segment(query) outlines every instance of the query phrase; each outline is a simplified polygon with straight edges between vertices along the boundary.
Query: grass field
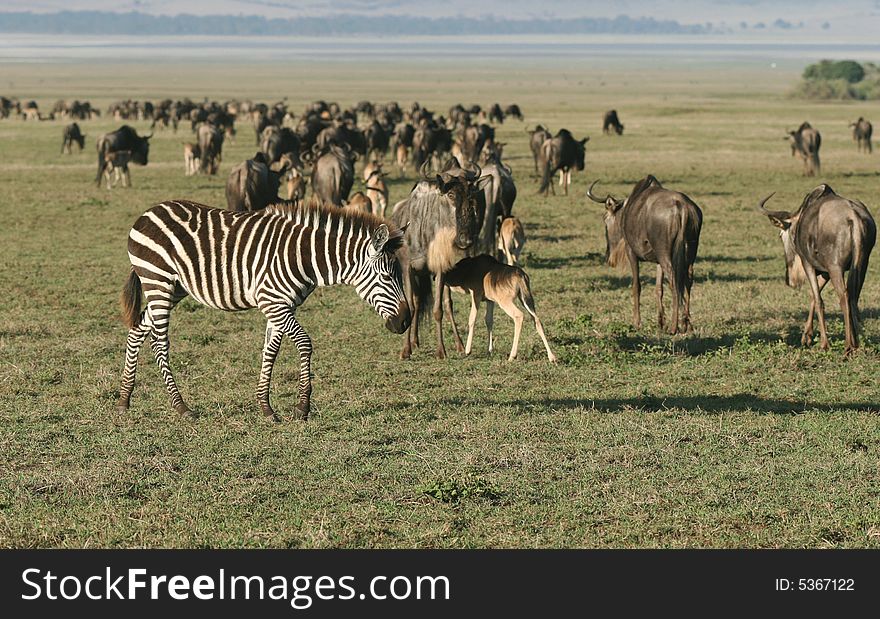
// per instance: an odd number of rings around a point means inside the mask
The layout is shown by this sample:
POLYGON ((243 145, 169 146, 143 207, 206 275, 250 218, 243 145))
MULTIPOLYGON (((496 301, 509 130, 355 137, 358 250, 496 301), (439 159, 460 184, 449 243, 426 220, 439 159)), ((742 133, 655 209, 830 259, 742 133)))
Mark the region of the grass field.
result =
MULTIPOLYGON (((94 139, 117 125, 108 119, 81 123, 88 137, 85 153, 59 156, 62 122, 0 121, 0 410, 0 547, 880 547, 880 401, 876 382, 880 331, 880 280, 874 260, 863 293, 863 349, 844 361, 842 320, 833 291, 825 290, 832 350, 804 349, 798 344, 809 296, 784 286, 782 249, 775 230, 752 209, 758 198, 776 190, 769 208, 792 209, 820 181, 878 211, 878 155, 858 155, 846 124, 860 115, 876 116, 876 105, 808 104, 784 98, 798 72, 795 66, 774 73, 756 65, 596 68, 582 60, 562 70, 549 63, 524 68, 350 65, 172 66, 30 64, 4 66, 4 90, 49 107, 56 98, 89 98, 104 105, 117 98, 242 97, 273 101, 287 95, 294 112, 316 97, 351 104, 361 99, 412 101, 443 111, 454 102, 518 102, 527 123, 508 122, 498 129, 520 193, 514 211, 526 225, 525 261, 539 310, 560 364, 551 367, 531 324, 525 326, 519 361, 506 363, 512 331, 510 319, 496 311, 497 353, 487 356, 485 330, 476 332, 476 355, 438 361, 423 348, 408 363, 397 360, 401 342, 349 287, 318 290, 298 313, 315 346, 313 412, 309 422, 270 423, 260 416, 254 397, 264 325, 259 312, 225 314, 185 300, 172 316, 171 361, 184 396, 201 417, 185 420, 173 414, 151 355, 144 351, 130 412, 114 412, 126 331, 118 319, 117 298, 127 273, 126 236, 136 216, 160 199, 186 198, 220 206, 229 167, 255 153, 252 132, 242 125, 236 144, 226 146, 220 176, 184 177, 180 145, 190 133, 156 132, 147 168, 134 167, 132 190, 95 188, 94 139), (657 334, 651 267, 643 267, 643 329, 631 329, 630 275, 605 267, 601 207, 583 199, 588 182, 601 178, 600 190, 622 195, 648 172, 695 199, 705 214, 693 296, 694 334, 674 337, 657 334), (590 136, 585 173, 577 174, 569 197, 539 198, 524 128, 538 122, 590 136), (806 118, 823 133, 821 178, 805 179, 781 137, 806 118), (601 136, 601 112, 615 106, 627 128, 624 137, 601 136)), ((286 343, 272 384, 276 411, 293 413, 297 358, 286 343)), ((392 182, 392 202, 407 195, 412 176, 392 182)), ((466 323, 466 302, 458 298, 459 325, 466 323)))

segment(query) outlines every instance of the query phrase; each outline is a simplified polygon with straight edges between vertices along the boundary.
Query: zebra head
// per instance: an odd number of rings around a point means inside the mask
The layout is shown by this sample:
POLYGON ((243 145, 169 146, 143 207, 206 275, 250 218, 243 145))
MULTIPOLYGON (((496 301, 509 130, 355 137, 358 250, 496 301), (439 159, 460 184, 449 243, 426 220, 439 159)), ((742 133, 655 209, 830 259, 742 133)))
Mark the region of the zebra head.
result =
POLYGON ((384 222, 373 231, 367 245, 365 262, 359 281, 355 287, 360 297, 372 306, 385 321, 386 328, 397 334, 405 332, 411 323, 411 312, 404 293, 401 266, 396 254, 403 244, 405 228, 391 232, 384 222))

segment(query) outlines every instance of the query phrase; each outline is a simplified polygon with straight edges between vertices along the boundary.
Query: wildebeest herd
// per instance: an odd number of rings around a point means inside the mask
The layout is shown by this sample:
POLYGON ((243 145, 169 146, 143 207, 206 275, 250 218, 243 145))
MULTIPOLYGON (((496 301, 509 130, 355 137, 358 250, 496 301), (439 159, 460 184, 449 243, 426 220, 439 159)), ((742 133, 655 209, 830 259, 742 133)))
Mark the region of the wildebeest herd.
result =
MULTIPOLYGON (((235 123, 250 123, 255 131, 255 156, 232 167, 226 185, 226 210, 184 201, 165 201, 139 217, 129 235, 130 274, 122 296, 124 318, 129 328, 119 409, 129 408, 139 348, 148 335, 175 411, 190 412, 175 384, 168 360, 168 326, 171 309, 187 295, 210 307, 233 311, 258 307, 268 320, 256 398, 264 415, 275 416, 268 397, 273 364, 285 335, 293 341, 300 355, 299 412, 304 419, 310 409, 311 340, 296 320, 295 309, 318 287, 347 283, 384 318, 389 330, 404 334, 401 358, 409 358, 420 345, 419 323, 430 313, 436 325, 436 356, 446 358, 443 319, 449 320, 457 350, 470 355, 479 305, 485 300, 490 353, 494 348, 492 329, 495 303, 515 321, 509 360, 516 359, 524 314, 516 301, 531 315, 550 361, 557 361, 537 313, 528 275, 517 265, 526 239, 523 223, 513 214, 517 189, 511 168, 504 163, 504 143, 496 141, 495 127, 510 118, 524 120, 519 105, 453 105, 444 116, 418 104, 360 102, 346 109, 334 102, 315 101, 296 115, 283 100, 272 105, 243 101, 193 103, 190 99, 158 102, 119 101, 106 111, 117 120, 152 120, 152 128, 176 130, 187 119, 196 139, 183 145, 185 175, 218 174, 224 141, 236 139, 235 123), (412 169, 418 176, 406 198, 389 205, 386 165, 402 176, 412 169), (467 293, 471 301, 466 345, 454 320, 452 291, 467 293), (351 192, 359 182, 365 191, 351 192)), ((623 198, 596 195, 597 179, 586 192, 586 199, 604 205, 607 265, 631 267, 634 327, 641 327, 639 263, 656 263, 658 327, 672 334, 691 332, 691 293, 703 219, 701 208, 685 193, 666 188, 649 173, 623 198), (666 318, 663 299, 666 283, 672 293, 670 318, 666 318)), ((859 347, 859 297, 876 237, 876 224, 863 203, 839 196, 825 183, 809 192, 795 211, 767 211, 769 196, 757 203, 757 210, 781 231, 788 286, 810 285, 810 307, 801 343, 812 344, 814 315, 818 315, 821 348, 829 348, 821 290, 831 281, 844 314, 846 355, 859 347)), ((567 195, 573 170, 584 171, 589 136, 578 138, 562 127, 554 134, 544 125, 527 130, 540 195, 554 192, 554 174, 567 195)), ((128 164, 148 165, 150 138, 125 125, 97 138, 98 168, 95 183, 131 185, 128 164)), ((819 175, 820 133, 807 122, 787 134, 792 154, 803 159, 805 175, 819 175)), ((87 119, 99 113, 88 102, 57 103, 51 117, 87 119)), ((0 114, 43 120, 36 105, 0 97, 0 114)), ((850 125, 860 151, 871 152, 871 123, 861 117, 850 125)), ((62 154, 83 148, 85 137, 75 121, 64 128, 62 154)), ((602 115, 602 133, 621 136, 625 130, 615 109, 602 115)))

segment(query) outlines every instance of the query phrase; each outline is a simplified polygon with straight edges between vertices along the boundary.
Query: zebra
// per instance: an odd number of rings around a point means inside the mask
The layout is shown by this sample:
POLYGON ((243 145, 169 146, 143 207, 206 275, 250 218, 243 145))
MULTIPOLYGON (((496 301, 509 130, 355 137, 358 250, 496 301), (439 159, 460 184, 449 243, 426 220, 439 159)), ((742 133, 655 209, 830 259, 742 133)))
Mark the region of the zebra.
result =
POLYGON ((372 215, 316 205, 280 204, 252 213, 234 212, 176 199, 157 204, 137 219, 127 237, 131 269, 121 295, 123 319, 129 328, 117 411, 127 411, 134 384, 139 349, 148 335, 174 410, 183 415, 193 415, 179 393, 170 368, 168 331, 171 309, 188 295, 206 306, 229 311, 259 308, 267 320, 256 399, 263 414, 278 422, 279 418, 269 404, 269 389, 273 366, 285 334, 298 348, 300 360, 298 413, 304 421, 309 415, 311 390, 310 367, 312 342, 295 317, 295 311, 316 287, 344 283, 354 286, 357 292, 385 321, 385 326, 394 333, 405 333, 412 318, 403 290, 402 273, 397 253, 402 246, 405 229, 372 215), (146 299, 146 308, 141 312, 142 299, 146 299))

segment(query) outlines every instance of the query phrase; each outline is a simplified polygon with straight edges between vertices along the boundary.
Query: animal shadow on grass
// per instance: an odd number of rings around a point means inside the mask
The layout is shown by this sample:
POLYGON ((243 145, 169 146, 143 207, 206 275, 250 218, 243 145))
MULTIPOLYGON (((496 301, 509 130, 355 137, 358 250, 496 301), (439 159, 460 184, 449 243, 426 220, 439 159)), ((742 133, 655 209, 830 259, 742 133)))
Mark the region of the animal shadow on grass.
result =
MULTIPOLYGON (((651 336, 629 333, 615 337, 615 343, 619 349, 626 352, 641 352, 647 348, 672 342, 676 350, 689 356, 699 356, 733 348, 737 342, 746 337, 751 344, 775 344, 781 340, 779 333, 759 332, 751 332, 746 336, 739 334, 732 334, 710 337, 697 337, 685 338, 675 341, 664 335, 651 336)), ((790 327, 784 340, 788 346, 800 346, 801 332, 799 327, 790 327)))
MULTIPOLYGON (((842 410, 875 413, 880 412, 880 402, 819 403, 806 401, 796 401, 761 397, 746 392, 723 396, 661 396, 647 395, 643 397, 602 399, 570 398, 501 399, 489 401, 473 398, 457 397, 431 401, 431 405, 440 408, 458 409, 465 407, 487 410, 495 406, 505 406, 514 408, 525 414, 536 406, 552 410, 582 408, 610 414, 635 410, 648 413, 677 409, 714 415, 731 411, 741 411, 746 410, 764 414, 796 414, 812 411, 829 412, 842 410)), ((388 403, 387 408, 400 412, 413 409, 413 402, 388 403)))
POLYGON ((576 255, 556 257, 542 257, 532 254, 528 254, 524 264, 528 269, 554 269, 569 266, 575 267, 598 266, 603 262, 604 258, 600 253, 592 252, 584 255, 576 255))

